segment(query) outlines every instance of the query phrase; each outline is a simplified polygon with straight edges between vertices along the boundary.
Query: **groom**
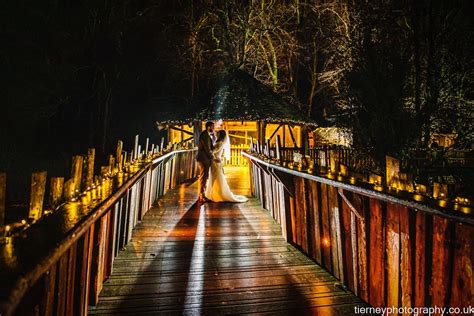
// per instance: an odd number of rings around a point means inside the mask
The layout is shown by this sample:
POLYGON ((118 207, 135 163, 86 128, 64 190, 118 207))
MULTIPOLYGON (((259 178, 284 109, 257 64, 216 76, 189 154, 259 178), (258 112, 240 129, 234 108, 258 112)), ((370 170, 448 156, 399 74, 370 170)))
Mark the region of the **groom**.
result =
POLYGON ((205 129, 200 135, 199 138, 198 150, 196 159, 197 161, 199 173, 198 184, 199 195, 198 202, 201 203, 209 201, 205 196, 206 186, 207 181, 209 177, 209 173, 211 164, 214 159, 212 152, 215 140, 214 129, 214 122, 206 122, 205 129))

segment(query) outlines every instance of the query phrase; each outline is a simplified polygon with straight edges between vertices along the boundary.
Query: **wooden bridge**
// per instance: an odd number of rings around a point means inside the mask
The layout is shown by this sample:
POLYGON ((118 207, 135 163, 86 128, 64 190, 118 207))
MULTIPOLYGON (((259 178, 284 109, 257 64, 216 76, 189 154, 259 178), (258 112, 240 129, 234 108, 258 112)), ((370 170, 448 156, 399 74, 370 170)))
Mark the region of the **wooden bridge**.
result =
POLYGON ((282 314, 295 313, 339 315, 354 314, 355 306, 398 306, 405 307, 452 306, 462 308, 472 305, 474 284, 472 275, 474 220, 473 215, 457 211, 426 197, 420 199, 403 192, 384 192, 375 186, 358 182, 344 175, 320 174, 313 170, 285 164, 261 152, 245 152, 248 168, 228 167, 226 172, 233 191, 254 197, 244 204, 196 204, 194 150, 174 146, 127 162, 117 156, 104 176, 100 186, 88 188, 82 195, 73 196, 55 211, 28 228, 6 237, 0 253, 0 314, 5 315, 52 315, 189 313, 194 314, 282 314))
MULTIPOLYGON (((255 199, 243 204, 217 203, 196 204, 197 196, 197 186, 184 184, 171 191, 151 209, 136 228, 130 244, 115 260, 113 273, 102 289, 98 305, 88 311, 93 314, 185 313, 196 314, 245 314, 269 312, 274 313, 322 312, 326 315, 346 315, 354 312, 354 304, 362 304, 361 300, 345 290, 337 280, 284 240, 280 229, 268 212, 261 207, 259 201, 255 199)), ((250 186, 247 167, 226 168, 226 175, 235 193, 250 195, 250 186)))

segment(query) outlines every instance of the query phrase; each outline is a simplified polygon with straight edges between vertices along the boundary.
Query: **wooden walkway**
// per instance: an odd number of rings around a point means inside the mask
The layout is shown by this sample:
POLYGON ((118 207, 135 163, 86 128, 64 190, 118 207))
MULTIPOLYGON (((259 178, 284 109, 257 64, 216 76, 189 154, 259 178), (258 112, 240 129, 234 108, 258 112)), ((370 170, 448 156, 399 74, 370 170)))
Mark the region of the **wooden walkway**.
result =
MULTIPOLYGON (((116 258, 112 276, 105 283, 98 306, 90 308, 90 314, 150 314, 189 314, 193 315, 206 314, 216 315, 229 314, 284 314, 349 315, 354 314, 354 306, 363 304, 352 294, 343 290, 337 280, 284 240, 279 227, 254 198, 245 204, 209 203, 198 208, 196 204, 196 185, 183 185, 163 197, 135 229, 132 240, 125 250, 116 258)), ((249 195, 248 175, 245 168, 232 167, 225 169, 229 182, 235 193, 249 195)))

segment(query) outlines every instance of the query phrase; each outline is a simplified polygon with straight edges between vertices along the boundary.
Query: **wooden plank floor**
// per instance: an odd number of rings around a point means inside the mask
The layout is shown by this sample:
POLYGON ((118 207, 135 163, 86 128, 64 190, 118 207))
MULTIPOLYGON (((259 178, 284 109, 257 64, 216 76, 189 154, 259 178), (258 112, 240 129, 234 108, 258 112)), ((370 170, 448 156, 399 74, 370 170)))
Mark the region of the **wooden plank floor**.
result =
MULTIPOLYGON (((284 240, 279 227, 254 198, 244 204, 209 203, 199 207, 195 204, 197 190, 195 185, 184 185, 171 191, 150 210, 134 232, 132 242, 116 258, 112 276, 104 285, 98 306, 90 308, 90 314, 146 314, 150 315, 163 314, 219 315, 226 314, 287 314, 354 315, 354 306, 363 305, 361 301, 349 292, 344 291, 333 277, 284 240)), ((225 168, 228 180, 235 193, 249 195, 248 173, 246 168, 225 168)))

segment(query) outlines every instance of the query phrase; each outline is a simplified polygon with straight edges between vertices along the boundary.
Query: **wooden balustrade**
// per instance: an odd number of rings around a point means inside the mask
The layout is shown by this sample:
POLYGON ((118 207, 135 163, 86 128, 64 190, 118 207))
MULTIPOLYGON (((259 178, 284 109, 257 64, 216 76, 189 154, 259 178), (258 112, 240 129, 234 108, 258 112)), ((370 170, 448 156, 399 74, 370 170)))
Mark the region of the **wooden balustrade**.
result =
MULTIPOLYGON (((306 153, 317 165, 329 168, 332 161, 338 164, 342 164, 354 170, 365 171, 374 169, 375 163, 374 161, 367 157, 358 156, 353 149, 342 146, 322 146, 320 147, 309 148, 306 153)), ((293 158, 294 152, 300 152, 301 148, 281 147, 280 149, 281 161, 292 162, 293 158)))
POLYGON ((252 154, 244 153, 250 162, 249 166, 253 193, 281 226, 284 237, 311 258, 330 272, 354 293, 373 306, 420 307, 466 307, 474 305, 473 263, 474 259, 474 216, 442 207, 438 202, 428 198, 422 202, 415 202, 407 196, 378 192, 363 184, 356 186, 347 181, 340 181, 284 167, 252 154))
MULTIPOLYGON (((109 190, 110 194, 102 200, 85 204, 78 201, 68 201, 51 215, 43 217, 26 230, 8 240, 0 249, 0 315, 28 315, 32 314, 49 315, 86 315, 88 306, 96 304, 104 281, 111 275, 113 262, 119 251, 125 247, 131 238, 132 230, 149 209, 157 198, 165 194, 167 190, 182 182, 195 177, 195 150, 175 150, 161 155, 150 161, 142 161, 128 174, 118 173, 108 184, 104 182, 101 190, 109 190)), ((86 180, 91 180, 89 175, 86 180)))
POLYGON ((228 160, 224 159, 224 164, 227 166, 245 166, 247 165, 247 161, 242 155, 242 151, 248 149, 248 146, 244 144, 240 145, 235 145, 231 146, 231 152, 230 159, 228 160))

